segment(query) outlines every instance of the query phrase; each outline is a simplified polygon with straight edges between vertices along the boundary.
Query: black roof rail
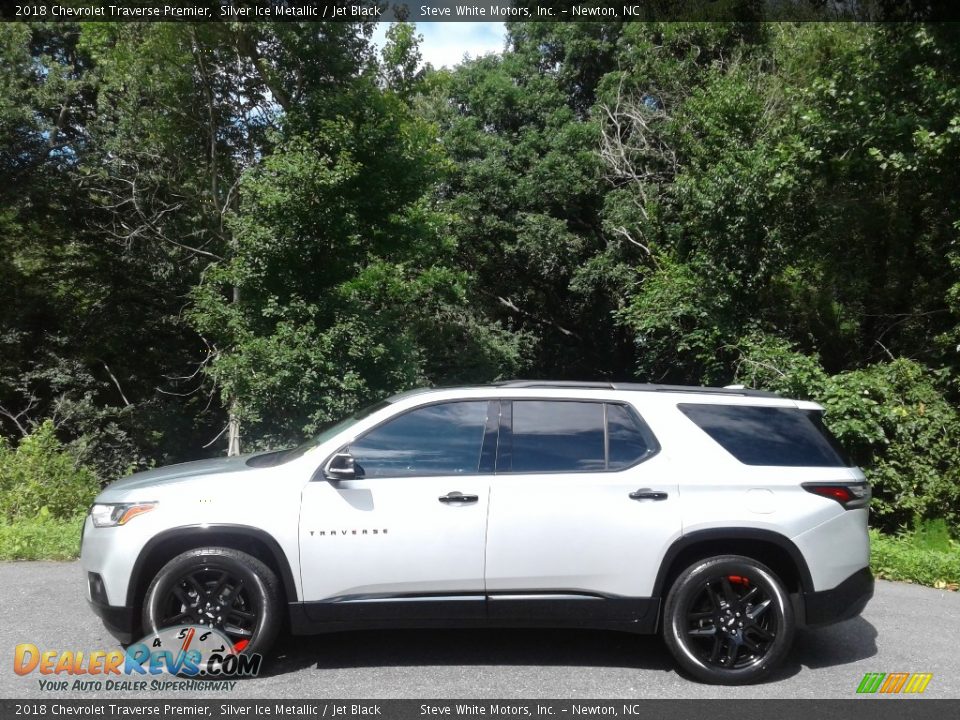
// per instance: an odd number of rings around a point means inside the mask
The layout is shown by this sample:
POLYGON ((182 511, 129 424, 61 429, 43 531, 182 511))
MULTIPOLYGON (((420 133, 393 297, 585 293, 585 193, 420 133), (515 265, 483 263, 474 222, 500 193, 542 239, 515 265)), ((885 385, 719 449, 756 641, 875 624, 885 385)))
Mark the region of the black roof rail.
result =
POLYGON ((677 392, 734 395, 754 397, 781 398, 779 394, 775 392, 738 387, 721 387, 693 386, 658 384, 624 383, 614 383, 614 390, 627 390, 661 392, 677 392))
POLYGON ((610 390, 615 389, 615 384, 611 382, 597 381, 555 381, 533 380, 512 380, 493 383, 491 384, 497 387, 514 388, 570 388, 596 389, 605 389, 610 390))
POLYGON ((777 398, 782 397, 776 393, 767 391, 735 387, 712 387, 638 383, 629 383, 598 381, 555 381, 533 380, 513 380, 495 383, 491 385, 502 388, 553 389, 601 389, 623 391, 693 393, 706 394, 715 394, 754 397, 777 398))

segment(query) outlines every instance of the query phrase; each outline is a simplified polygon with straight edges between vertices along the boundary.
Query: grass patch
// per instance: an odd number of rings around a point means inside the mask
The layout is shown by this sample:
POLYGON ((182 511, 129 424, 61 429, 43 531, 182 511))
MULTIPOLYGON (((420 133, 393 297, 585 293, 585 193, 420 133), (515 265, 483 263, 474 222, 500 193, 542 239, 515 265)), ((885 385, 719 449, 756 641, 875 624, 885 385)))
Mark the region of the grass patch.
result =
POLYGON ((64 520, 47 517, 41 517, 30 519, 18 519, 11 521, 0 521, 0 561, 21 560, 67 560, 74 559, 79 555, 81 531, 84 519, 82 514, 72 519, 64 520))
POLYGON ((960 590, 960 544, 950 538, 947 532, 935 526, 927 525, 918 530, 895 536, 885 535, 874 529, 870 529, 871 551, 871 565, 876 576, 884 579, 911 582, 943 589, 960 590))

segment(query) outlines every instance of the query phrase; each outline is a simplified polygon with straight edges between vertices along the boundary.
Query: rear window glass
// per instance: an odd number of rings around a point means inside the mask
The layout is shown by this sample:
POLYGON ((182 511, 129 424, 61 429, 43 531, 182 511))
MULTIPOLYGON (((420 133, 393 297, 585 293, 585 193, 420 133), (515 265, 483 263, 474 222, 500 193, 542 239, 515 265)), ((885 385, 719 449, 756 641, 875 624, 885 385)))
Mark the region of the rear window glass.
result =
POLYGON ((747 465, 807 467, 833 467, 850 465, 839 446, 822 424, 819 412, 780 407, 765 407, 734 405, 694 404, 680 403, 677 407, 699 427, 739 461, 747 465))

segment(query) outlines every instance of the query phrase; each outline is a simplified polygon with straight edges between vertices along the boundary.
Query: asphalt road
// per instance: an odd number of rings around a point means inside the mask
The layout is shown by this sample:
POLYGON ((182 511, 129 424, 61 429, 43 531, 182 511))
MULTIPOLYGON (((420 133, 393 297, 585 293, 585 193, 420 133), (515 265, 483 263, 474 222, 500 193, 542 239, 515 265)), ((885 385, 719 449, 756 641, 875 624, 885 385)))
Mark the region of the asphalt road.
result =
MULTIPOLYGON (((698 684, 677 673, 659 638, 590 631, 407 631, 348 633, 302 638, 283 637, 258 678, 239 681, 234 690, 220 695, 229 698, 555 698, 850 698, 865 672, 930 672, 934 675, 923 697, 960 698, 960 593, 881 581, 863 616, 832 627, 799 633, 789 660, 770 682, 744 688, 721 688, 698 684)), ((50 697, 149 698, 149 693, 119 692, 84 693, 40 692, 37 674, 21 677, 12 672, 14 647, 28 641, 43 649, 91 651, 118 647, 83 601, 81 572, 78 563, 0 563, 0 698, 50 697)), ((177 694, 178 698, 218 696, 209 693, 177 694)))

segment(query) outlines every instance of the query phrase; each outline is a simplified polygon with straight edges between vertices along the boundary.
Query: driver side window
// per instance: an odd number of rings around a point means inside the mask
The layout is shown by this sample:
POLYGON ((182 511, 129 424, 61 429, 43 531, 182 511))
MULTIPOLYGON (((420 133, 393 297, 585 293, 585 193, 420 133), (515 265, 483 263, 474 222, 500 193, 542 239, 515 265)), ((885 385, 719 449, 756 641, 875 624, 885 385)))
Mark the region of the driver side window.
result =
POLYGON ((480 472, 481 453, 487 419, 488 402, 484 401, 460 401, 431 405, 415 409, 385 423, 350 444, 349 451, 354 459, 357 478, 473 474, 480 472))

